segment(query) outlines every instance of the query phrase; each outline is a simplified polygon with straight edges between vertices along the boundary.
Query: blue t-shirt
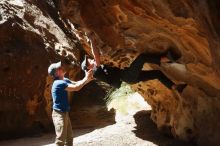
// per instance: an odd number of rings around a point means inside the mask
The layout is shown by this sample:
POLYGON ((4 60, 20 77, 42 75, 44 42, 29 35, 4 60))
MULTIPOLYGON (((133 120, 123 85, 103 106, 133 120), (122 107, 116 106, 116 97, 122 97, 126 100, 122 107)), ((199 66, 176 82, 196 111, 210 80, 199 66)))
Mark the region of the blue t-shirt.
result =
POLYGON ((68 95, 66 90, 65 89, 71 81, 69 79, 65 78, 62 80, 58 79, 53 82, 51 93, 52 93, 53 103, 53 109, 63 112, 67 112, 71 109, 70 108, 68 101, 68 95))

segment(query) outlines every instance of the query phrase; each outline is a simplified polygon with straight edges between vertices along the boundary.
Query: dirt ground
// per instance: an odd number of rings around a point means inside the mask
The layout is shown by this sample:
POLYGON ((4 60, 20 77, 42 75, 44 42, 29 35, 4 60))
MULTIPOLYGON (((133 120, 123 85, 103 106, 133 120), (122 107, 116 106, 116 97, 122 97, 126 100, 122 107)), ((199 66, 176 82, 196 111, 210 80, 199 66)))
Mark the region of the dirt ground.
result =
MULTIPOLYGON (((74 129, 74 146, 195 146, 188 143, 179 141, 171 137, 166 136, 159 132, 156 126, 150 118, 150 114, 151 108, 149 104, 137 93, 129 93, 131 89, 127 86, 125 86, 115 93, 115 99, 113 96, 111 102, 108 106, 109 109, 114 108, 116 111, 115 115, 115 119, 116 123, 112 125, 112 123, 105 127, 97 128, 78 129, 74 129), (123 94, 124 92, 130 94, 123 94)), ((55 138, 55 133, 50 133, 37 137, 28 137, 24 138, 5 141, 0 141, 0 146, 52 146, 55 138)))
MULTIPOLYGON (((75 134, 74 139, 74 146, 190 146, 190 144, 176 140, 170 137, 164 136, 163 134, 159 133, 157 129, 155 124, 151 121, 149 116, 149 112, 145 111, 140 111, 133 115, 129 115, 125 116, 119 120, 116 124, 110 125, 103 128, 97 129, 82 129, 74 130, 75 134)), ((30 137, 12 140, 4 141, 0 141, 0 146, 53 146, 54 137, 55 137, 54 133, 50 133, 39 137, 30 137)))

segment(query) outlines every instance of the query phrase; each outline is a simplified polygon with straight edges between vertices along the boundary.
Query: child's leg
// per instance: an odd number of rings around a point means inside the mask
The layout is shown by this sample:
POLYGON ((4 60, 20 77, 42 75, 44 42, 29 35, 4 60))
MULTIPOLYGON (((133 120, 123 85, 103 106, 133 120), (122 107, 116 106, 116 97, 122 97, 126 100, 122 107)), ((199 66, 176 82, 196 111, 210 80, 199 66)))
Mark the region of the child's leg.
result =
POLYGON ((164 73, 159 70, 152 70, 150 71, 143 71, 141 72, 138 80, 141 81, 145 81, 150 80, 157 79, 168 88, 171 89, 176 90, 180 93, 182 93, 185 88, 188 85, 186 84, 179 84, 177 85, 171 80, 166 76, 165 77, 164 73))
POLYGON ((168 78, 159 70, 152 70, 148 71, 141 71, 140 75, 138 79, 140 81, 146 81, 150 80, 157 79, 168 88, 171 89, 172 89, 172 87, 175 83, 173 82, 168 78))
POLYGON ((160 57, 162 56, 151 54, 142 54, 140 55, 133 61, 129 67, 124 69, 124 70, 121 71, 121 79, 126 82, 130 83, 137 82, 139 75, 142 69, 144 64, 147 63, 151 63, 160 65, 160 57))
MULTIPOLYGON (((146 63, 150 63, 160 65, 161 63, 161 59, 163 58, 167 58, 165 59, 169 61, 167 62, 173 62, 177 60, 181 55, 178 54, 172 50, 172 48, 168 50, 167 51, 167 52, 160 54, 141 54, 133 61, 129 67, 121 71, 121 79, 125 81, 126 82, 130 83, 137 82, 139 75, 142 69, 144 64, 146 63)), ((165 79, 165 78, 166 77, 162 78, 165 79)))
POLYGON ((102 81, 110 85, 111 86, 116 87, 114 88, 119 88, 121 84, 120 75, 120 69, 107 66, 105 66, 102 68, 100 67, 95 70, 94 73, 94 77, 98 80, 102 81))

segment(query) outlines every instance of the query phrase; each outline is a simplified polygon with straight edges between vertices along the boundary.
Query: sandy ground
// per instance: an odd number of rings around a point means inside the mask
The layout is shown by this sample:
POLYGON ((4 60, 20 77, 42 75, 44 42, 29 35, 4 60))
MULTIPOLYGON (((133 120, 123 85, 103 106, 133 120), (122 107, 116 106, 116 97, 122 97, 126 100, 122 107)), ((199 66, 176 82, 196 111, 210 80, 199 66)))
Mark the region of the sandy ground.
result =
MULTIPOLYGON (((92 129, 86 129, 74 130, 75 134, 74 141, 74 146, 189 146, 190 144, 175 140, 173 138, 167 137, 158 132, 154 123, 149 119, 149 113, 145 111, 137 112, 134 116, 125 116, 119 121, 115 124, 107 126, 106 127, 94 130, 92 129)), ((53 146, 54 137, 54 133, 50 133, 39 137, 30 137, 12 140, 4 141, 0 141, 0 146, 53 146)))
MULTIPOLYGON (((155 125, 150 118, 150 112, 151 108, 144 100, 141 96, 135 93, 130 95, 122 100, 120 98, 116 98, 111 102, 110 107, 116 109, 116 114, 115 118, 116 122, 115 124, 100 128, 88 129, 74 129, 74 146, 190 146, 190 144, 176 140, 172 138, 159 133, 155 125)), ((30 137, 24 138, 5 141, 0 141, 0 146, 53 146, 53 142, 55 137, 55 133, 51 133, 49 134, 45 134, 39 137, 30 137)))

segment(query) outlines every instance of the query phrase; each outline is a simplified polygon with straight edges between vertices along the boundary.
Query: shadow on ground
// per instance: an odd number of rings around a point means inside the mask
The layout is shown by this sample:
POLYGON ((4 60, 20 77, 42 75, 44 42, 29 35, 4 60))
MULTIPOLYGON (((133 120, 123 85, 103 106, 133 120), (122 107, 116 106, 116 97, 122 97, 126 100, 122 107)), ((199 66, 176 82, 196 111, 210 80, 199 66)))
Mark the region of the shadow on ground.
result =
POLYGON ((194 144, 187 142, 182 141, 174 139, 173 137, 166 135, 158 131, 156 124, 150 119, 150 111, 142 110, 144 111, 140 111, 135 114, 134 117, 136 125, 135 130, 133 130, 136 136, 144 140, 150 141, 159 146, 196 146, 196 144, 194 144))

